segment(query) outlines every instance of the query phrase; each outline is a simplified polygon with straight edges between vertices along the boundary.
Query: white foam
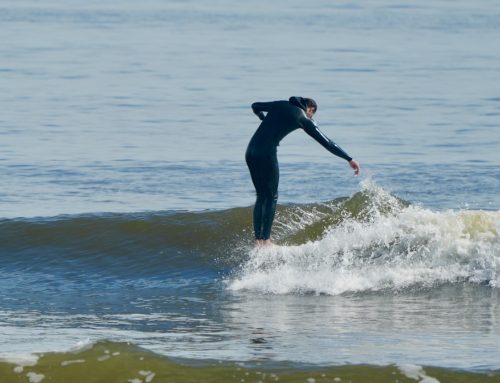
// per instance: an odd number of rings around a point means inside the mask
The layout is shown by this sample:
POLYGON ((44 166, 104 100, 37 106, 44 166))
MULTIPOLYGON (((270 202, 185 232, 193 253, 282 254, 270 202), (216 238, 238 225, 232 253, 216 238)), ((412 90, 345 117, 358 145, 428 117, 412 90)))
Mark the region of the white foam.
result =
POLYGON ((95 345, 95 341, 91 340, 87 337, 86 339, 78 341, 74 346, 70 347, 69 352, 77 353, 89 350, 95 345))
POLYGON ((109 332, 97 333, 93 341, 83 336, 83 331, 80 329, 62 329, 55 328, 51 330, 44 328, 17 327, 15 332, 12 332, 10 328, 4 328, 0 326, 0 334, 4 339, 4 343, 9 345, 9 350, 0 352, 0 361, 14 364, 20 367, 35 366, 38 362, 45 352, 67 352, 78 353, 92 348, 99 339, 103 339, 109 332), (36 349, 33 349, 33 343, 28 341, 33 338, 42 339, 37 342, 36 349), (80 338, 84 340, 76 341, 80 338))
POLYGON ((229 290, 249 290, 278 294, 312 292, 336 295, 347 292, 388 289, 403 289, 410 286, 430 286, 446 282, 469 281, 475 283, 486 283, 493 287, 500 287, 500 212, 468 211, 454 211, 436 212, 416 206, 404 207, 390 195, 381 189, 369 184, 364 186, 369 190, 371 204, 367 220, 348 219, 338 226, 330 228, 322 239, 299 246, 273 246, 252 249, 248 262, 243 265, 239 274, 228 282, 229 290))
POLYGON ((39 356, 32 354, 15 354, 11 355, 7 354, 0 354, 0 361, 18 365, 20 367, 34 366, 38 363, 39 357, 39 356))
POLYGON ((46 377, 42 374, 39 374, 32 372, 30 372, 25 375, 28 377, 30 383, 39 383, 46 377))
POLYGON ((425 374, 425 372, 421 366, 409 364, 402 365, 398 365, 399 370, 407 377, 418 381, 421 383, 440 383, 438 380, 425 374))
POLYGON ((141 370, 140 372, 139 370, 139 375, 141 375, 145 377, 144 382, 148 383, 152 382, 156 374, 153 372, 149 371, 145 371, 141 370))

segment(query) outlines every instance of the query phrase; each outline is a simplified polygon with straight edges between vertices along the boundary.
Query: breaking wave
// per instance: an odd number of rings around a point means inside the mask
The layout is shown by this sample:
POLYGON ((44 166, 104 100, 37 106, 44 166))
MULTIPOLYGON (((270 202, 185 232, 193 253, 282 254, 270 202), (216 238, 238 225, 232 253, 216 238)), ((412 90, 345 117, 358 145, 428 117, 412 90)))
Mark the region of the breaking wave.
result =
POLYGON ((437 212, 421 207, 405 203, 367 180, 362 185, 362 191, 330 208, 335 212, 326 214, 290 236, 292 245, 260 247, 251 250, 248 259, 227 282, 230 290, 249 290, 273 294, 304 293, 327 294, 335 295, 344 293, 431 287, 447 283, 475 283, 488 285, 494 288, 500 287, 500 211, 449 211, 437 212))

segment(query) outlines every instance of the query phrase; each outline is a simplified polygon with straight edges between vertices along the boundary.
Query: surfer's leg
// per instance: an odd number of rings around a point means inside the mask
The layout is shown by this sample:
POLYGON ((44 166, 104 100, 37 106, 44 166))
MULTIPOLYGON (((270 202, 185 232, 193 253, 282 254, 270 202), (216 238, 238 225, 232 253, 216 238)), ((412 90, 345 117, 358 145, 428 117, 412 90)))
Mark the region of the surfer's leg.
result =
POLYGON ((257 195, 253 213, 253 221, 255 234, 255 238, 258 244, 263 244, 269 242, 270 235, 275 213, 278 195, 279 171, 277 157, 275 153, 270 155, 262 156, 251 156, 247 152, 246 161, 250 171, 253 183, 255 187, 257 195))
POLYGON ((247 152, 246 160, 256 192, 256 200, 253 211, 253 223, 255 238, 259 245, 262 238, 262 220, 263 204, 265 199, 265 195, 263 192, 265 183, 262 170, 262 166, 260 162, 258 157, 249 156, 247 152))
POLYGON ((254 206, 253 215, 253 224, 255 236, 256 241, 257 240, 261 240, 262 238, 262 228, 263 210, 264 198, 262 194, 257 191, 256 201, 254 206))
POLYGON ((276 155, 271 157, 264 171, 265 185, 263 193, 264 193, 264 200, 262 206, 262 239, 264 239, 266 243, 270 242, 270 237, 272 225, 274 220, 278 196, 279 172, 279 168, 276 155))

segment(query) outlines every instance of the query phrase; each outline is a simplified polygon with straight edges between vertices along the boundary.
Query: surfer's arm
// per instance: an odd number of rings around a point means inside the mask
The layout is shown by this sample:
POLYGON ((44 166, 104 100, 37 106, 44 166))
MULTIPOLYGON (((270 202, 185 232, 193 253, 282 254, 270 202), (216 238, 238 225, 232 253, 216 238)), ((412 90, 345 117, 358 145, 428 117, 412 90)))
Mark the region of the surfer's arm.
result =
POLYGON ((268 112, 270 109, 273 102, 256 102, 251 105, 251 106, 254 113, 258 116, 260 120, 264 120, 265 116, 264 112, 268 112))
POLYGON ((351 164, 353 160, 343 149, 334 142, 327 137, 321 132, 316 124, 313 120, 305 117, 302 121, 302 127, 308 135, 309 135, 313 138, 324 147, 331 153, 337 156, 346 160, 351 164))

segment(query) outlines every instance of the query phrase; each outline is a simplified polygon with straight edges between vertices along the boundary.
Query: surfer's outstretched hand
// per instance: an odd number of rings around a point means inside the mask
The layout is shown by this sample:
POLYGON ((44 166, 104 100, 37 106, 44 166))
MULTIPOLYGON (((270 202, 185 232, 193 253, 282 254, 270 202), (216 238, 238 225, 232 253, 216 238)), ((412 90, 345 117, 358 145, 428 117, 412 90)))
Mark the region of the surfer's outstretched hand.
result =
POLYGON ((360 166, 358 162, 354 160, 350 160, 349 163, 350 167, 354 170, 354 174, 357 175, 359 174, 360 170, 360 166))

